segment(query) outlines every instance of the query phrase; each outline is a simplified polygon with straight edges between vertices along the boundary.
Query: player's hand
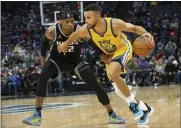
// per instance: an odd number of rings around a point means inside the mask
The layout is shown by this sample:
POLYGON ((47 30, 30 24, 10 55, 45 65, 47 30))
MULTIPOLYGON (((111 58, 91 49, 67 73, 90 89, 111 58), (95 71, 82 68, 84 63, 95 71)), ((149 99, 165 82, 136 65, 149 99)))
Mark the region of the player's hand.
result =
POLYGON ((102 54, 101 53, 100 58, 105 64, 109 64, 110 63, 112 59, 112 55, 108 55, 102 54))
POLYGON ((65 55, 69 46, 66 42, 62 42, 62 43, 58 45, 57 49, 59 53, 63 52, 64 54, 65 55))
POLYGON ((149 40, 149 41, 153 46, 154 44, 154 39, 152 35, 148 32, 145 33, 141 36, 148 36, 149 40))

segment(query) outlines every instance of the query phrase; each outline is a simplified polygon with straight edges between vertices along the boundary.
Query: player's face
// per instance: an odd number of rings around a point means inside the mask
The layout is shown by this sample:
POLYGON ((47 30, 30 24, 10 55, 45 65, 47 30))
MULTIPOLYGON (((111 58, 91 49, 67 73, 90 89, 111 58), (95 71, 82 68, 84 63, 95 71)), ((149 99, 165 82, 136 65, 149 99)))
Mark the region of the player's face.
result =
POLYGON ((74 19, 72 18, 68 19, 66 19, 62 21, 62 25, 63 29, 67 31, 67 33, 69 33, 73 32, 75 23, 74 24, 74 19))
POLYGON ((85 11, 87 12, 84 12, 85 21, 88 27, 88 28, 92 29, 96 26, 98 18, 100 18, 100 17, 97 12, 89 11, 85 11))

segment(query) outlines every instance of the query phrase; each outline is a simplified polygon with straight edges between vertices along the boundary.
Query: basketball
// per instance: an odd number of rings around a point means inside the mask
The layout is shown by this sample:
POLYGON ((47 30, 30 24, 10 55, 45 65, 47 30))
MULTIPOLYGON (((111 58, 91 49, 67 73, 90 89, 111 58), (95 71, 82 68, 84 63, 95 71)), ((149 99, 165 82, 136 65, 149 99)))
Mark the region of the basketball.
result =
POLYGON ((133 50, 135 54, 141 57, 143 57, 147 56, 152 53, 153 50, 155 46, 155 41, 152 45, 149 41, 149 40, 148 36, 141 36, 137 38, 136 38, 134 42, 133 43, 133 50))

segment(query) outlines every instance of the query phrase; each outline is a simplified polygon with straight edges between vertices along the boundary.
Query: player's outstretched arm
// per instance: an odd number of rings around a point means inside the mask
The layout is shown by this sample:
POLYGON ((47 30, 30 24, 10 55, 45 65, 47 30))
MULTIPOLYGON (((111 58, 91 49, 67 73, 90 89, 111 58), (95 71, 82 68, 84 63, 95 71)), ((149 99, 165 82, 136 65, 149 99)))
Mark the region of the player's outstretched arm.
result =
POLYGON ((117 19, 113 19, 113 24, 114 28, 124 31, 128 32, 132 32, 138 34, 139 35, 143 35, 144 36, 145 35, 149 37, 150 42, 154 41, 153 40, 153 36, 142 27, 140 26, 134 25, 130 23, 124 22, 123 20, 117 19))
POLYGON ((72 33, 68 39, 64 42, 60 44, 59 45, 57 48, 59 52, 59 53, 64 52, 64 55, 66 53, 69 45, 70 44, 75 41, 82 38, 90 38, 90 36, 87 29, 87 25, 86 24, 84 25, 77 30, 73 33, 72 33))

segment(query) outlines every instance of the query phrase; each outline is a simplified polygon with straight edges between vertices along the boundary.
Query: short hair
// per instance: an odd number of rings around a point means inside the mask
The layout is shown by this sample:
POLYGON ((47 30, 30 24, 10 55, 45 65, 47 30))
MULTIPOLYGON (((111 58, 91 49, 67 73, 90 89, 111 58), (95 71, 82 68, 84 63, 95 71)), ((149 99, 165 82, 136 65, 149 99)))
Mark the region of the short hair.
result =
POLYGON ((83 10, 86 11, 96 11, 102 13, 102 9, 99 5, 95 4, 90 4, 83 10))
POLYGON ((60 13, 57 14, 57 18, 58 20, 62 20, 70 18, 74 18, 74 16, 70 9, 65 8, 61 10, 60 13))

